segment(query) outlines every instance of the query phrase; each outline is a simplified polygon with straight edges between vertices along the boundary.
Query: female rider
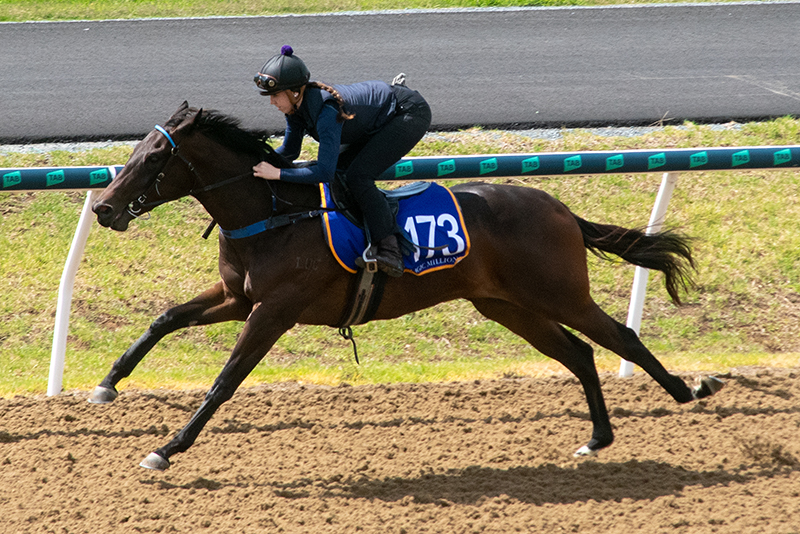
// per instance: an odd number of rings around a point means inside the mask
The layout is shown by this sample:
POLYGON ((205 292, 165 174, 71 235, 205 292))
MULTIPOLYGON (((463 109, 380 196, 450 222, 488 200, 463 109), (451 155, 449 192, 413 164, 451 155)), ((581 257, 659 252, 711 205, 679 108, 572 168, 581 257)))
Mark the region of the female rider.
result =
POLYGON ((392 85, 379 81, 330 86, 310 79, 309 71, 303 61, 294 54, 290 46, 284 44, 280 54, 269 59, 253 79, 264 96, 270 96, 270 103, 286 115, 286 126, 283 144, 275 150, 291 161, 300 155, 304 133, 320 142, 316 164, 300 168, 279 169, 264 161, 254 167, 255 176, 270 180, 311 183, 332 181, 337 168, 344 171, 345 181, 362 212, 372 243, 377 243, 377 252, 373 247, 367 252, 368 258, 377 260, 377 267, 393 277, 401 276, 404 269, 402 255, 395 232, 396 224, 386 199, 373 182, 380 174, 408 153, 424 135, 431 122, 431 110, 420 94, 402 85, 392 85))

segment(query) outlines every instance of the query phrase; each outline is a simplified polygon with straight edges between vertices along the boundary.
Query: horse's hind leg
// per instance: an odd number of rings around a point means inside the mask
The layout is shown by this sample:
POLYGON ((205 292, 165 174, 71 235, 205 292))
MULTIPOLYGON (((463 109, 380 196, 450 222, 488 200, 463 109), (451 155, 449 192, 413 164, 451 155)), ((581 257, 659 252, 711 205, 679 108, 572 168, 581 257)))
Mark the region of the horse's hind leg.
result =
POLYGON ((594 304, 593 312, 582 316, 583 320, 565 324, 581 332, 600 345, 614 352, 623 358, 639 366, 655 380, 679 403, 685 403, 712 395, 723 387, 723 382, 712 376, 703 378, 697 386, 690 388, 680 377, 670 374, 649 350, 644 345, 633 330, 613 319, 594 304))
POLYGON ((594 360, 592 347, 572 334, 556 322, 504 301, 492 299, 475 299, 471 300, 480 313, 504 326, 523 338, 543 354, 560 362, 576 376, 582 384, 586 397, 593 426, 592 437, 588 444, 577 451, 575 455, 593 455, 600 449, 610 445, 613 440, 613 433, 594 360))
POLYGON ((714 394, 722 388, 725 383, 712 376, 703 377, 696 386, 690 389, 680 377, 670 374, 648 349, 644 345, 633 330, 611 318, 624 342, 626 350, 624 358, 638 365, 662 386, 677 402, 684 403, 700 399, 714 394))
POLYGON ((170 309, 155 320, 144 334, 125 351, 114 363, 110 372, 93 391, 89 399, 90 403, 100 404, 112 402, 117 396, 116 386, 120 380, 128 376, 150 350, 165 336, 179 329, 196 325, 204 325, 233 320, 245 320, 251 309, 250 302, 227 293, 222 282, 218 282, 215 286, 188 302, 170 309))

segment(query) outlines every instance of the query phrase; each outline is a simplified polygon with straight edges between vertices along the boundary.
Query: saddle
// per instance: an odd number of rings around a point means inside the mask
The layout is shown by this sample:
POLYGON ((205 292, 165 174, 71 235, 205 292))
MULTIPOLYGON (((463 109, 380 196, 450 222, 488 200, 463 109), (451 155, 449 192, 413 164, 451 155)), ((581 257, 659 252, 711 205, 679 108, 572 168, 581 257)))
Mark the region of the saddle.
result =
MULTIPOLYGON (((395 220, 395 233, 401 236, 400 240, 403 251, 406 272, 419 276, 435 271, 452 267, 462 260, 469 252, 469 240, 455 196, 446 188, 438 184, 427 182, 417 182, 392 190, 380 190, 386 197, 395 220)), ((342 268, 355 275, 350 291, 351 300, 339 323, 340 328, 370 321, 380 302, 386 278, 382 272, 369 272, 359 267, 355 259, 360 257, 369 243, 369 229, 364 227, 362 215, 343 180, 343 175, 339 173, 332 182, 320 185, 323 231, 331 252, 342 268)))
MULTIPOLYGON (((355 201, 345 181, 344 171, 337 171, 333 180, 330 184, 330 195, 333 203, 342 215, 354 225, 368 233, 368 229, 364 225, 363 213, 355 201)), ((391 190, 378 189, 385 197, 389 205, 393 217, 396 221, 399 210, 399 205, 401 200, 421 194, 432 185, 428 182, 416 182, 391 190)), ((397 225, 395 231, 402 236, 406 249, 413 246, 413 244, 404 230, 397 225)))
MULTIPOLYGON (((372 272, 358 268, 357 277, 351 285, 349 301, 338 324, 340 336, 352 342, 356 360, 358 363, 358 355, 350 325, 366 323, 372 319, 381 301, 387 277, 383 272, 372 272)), ((329 188, 330 199, 339 213, 368 236, 369 232, 364 223, 363 214, 344 180, 344 173, 338 170, 329 188)), ((394 220, 396 220, 401 199, 417 195, 428 189, 431 183, 417 182, 391 190, 378 189, 385 196, 394 220)), ((404 237, 400 240, 402 249, 407 251, 413 245, 398 225, 394 231, 404 237)))

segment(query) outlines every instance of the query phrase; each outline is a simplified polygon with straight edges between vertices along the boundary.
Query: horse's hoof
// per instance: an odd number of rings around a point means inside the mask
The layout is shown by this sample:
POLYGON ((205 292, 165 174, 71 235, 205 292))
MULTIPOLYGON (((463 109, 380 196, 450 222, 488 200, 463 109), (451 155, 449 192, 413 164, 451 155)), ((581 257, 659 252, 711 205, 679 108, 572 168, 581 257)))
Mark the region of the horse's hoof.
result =
POLYGON ((572 455, 577 458, 588 457, 593 457, 597 455, 598 451, 590 449, 588 446, 583 446, 572 455))
POLYGON ((709 376, 700 379, 697 385, 693 388, 692 393, 695 400, 698 400, 712 395, 722 389, 725 385, 723 381, 713 376, 709 376))
POLYGON ((113 402, 117 398, 118 394, 116 390, 112 388, 108 388, 101 386, 97 386, 93 391, 88 400, 89 403, 98 404, 105 404, 113 402))
POLYGON ((148 455, 139 465, 145 468, 159 471, 163 471, 167 470, 170 466, 170 462, 166 459, 154 452, 148 455))

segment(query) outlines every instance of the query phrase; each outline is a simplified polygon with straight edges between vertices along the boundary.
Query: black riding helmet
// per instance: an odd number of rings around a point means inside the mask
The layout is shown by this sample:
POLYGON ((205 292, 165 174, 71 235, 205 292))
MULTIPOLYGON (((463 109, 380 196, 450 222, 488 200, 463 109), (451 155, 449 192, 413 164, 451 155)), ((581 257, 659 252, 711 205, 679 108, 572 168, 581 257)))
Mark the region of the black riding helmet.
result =
POLYGON ((291 46, 285 44, 281 49, 281 53, 269 59, 254 77, 254 82, 264 95, 271 95, 284 90, 298 90, 308 82, 310 78, 309 70, 301 59, 295 55, 291 46))

